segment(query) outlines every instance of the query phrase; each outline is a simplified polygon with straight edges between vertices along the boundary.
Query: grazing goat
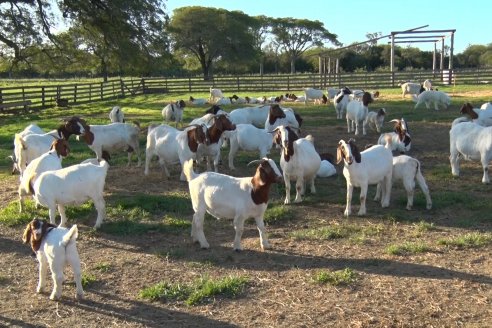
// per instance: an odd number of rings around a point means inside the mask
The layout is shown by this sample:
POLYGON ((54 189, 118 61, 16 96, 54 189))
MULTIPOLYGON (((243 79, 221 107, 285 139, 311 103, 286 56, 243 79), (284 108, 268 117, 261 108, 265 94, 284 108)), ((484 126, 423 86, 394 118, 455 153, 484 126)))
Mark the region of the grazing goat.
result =
POLYGON ((178 123, 182 122, 183 115, 183 111, 186 106, 186 104, 183 100, 179 100, 178 102, 172 103, 169 104, 164 107, 161 114, 162 114, 164 120, 168 122, 173 121, 175 121, 175 125, 177 128, 178 123))
POLYGON ((310 99, 314 100, 314 103, 326 104, 328 101, 328 99, 324 94, 322 90, 310 88, 305 88, 304 90, 305 96, 304 103, 307 104, 307 103, 310 99))
POLYGON ((37 177, 42 173, 46 171, 56 170, 62 168, 61 162, 63 157, 68 156, 70 150, 68 142, 64 139, 55 139, 53 142, 49 151, 30 162, 27 166, 21 178, 18 190, 19 200, 19 212, 23 212, 23 201, 24 197, 31 194, 31 185, 35 182, 37 177))
MULTIPOLYGON (((426 207, 429 211, 432 207, 432 202, 427 184, 421 172, 421 163, 416 159, 406 155, 400 155, 400 156, 393 157, 392 184, 396 181, 402 181, 407 194, 407 202, 406 209, 411 211, 413 204, 415 185, 415 180, 416 180, 425 196, 426 200, 426 207)), ((381 198, 381 185, 378 184, 374 200, 378 202, 381 198)))
POLYGON ((99 161, 103 159, 109 160, 109 155, 113 152, 124 150, 128 153, 128 161, 127 166, 130 166, 132 154, 134 151, 137 156, 137 166, 139 167, 141 163, 139 140, 140 127, 137 121, 133 124, 123 123, 114 123, 106 125, 87 125, 84 120, 78 119, 83 124, 84 130, 77 138, 83 140, 91 150, 95 152, 96 156, 99 161))
POLYGON ((234 242, 234 250, 238 251, 242 250, 241 239, 244 227, 244 221, 252 216, 255 220, 260 236, 260 242, 262 250, 270 248, 263 219, 268 203, 270 187, 272 183, 281 182, 282 176, 274 161, 267 158, 254 162, 259 162, 255 175, 251 177, 238 178, 213 172, 206 172, 198 175, 193 172, 193 162, 190 160, 184 163, 184 170, 188 184, 194 213, 193 217, 191 235, 193 242, 199 241, 201 248, 209 248, 209 244, 205 237, 203 229, 204 217, 207 212, 217 218, 229 218, 234 220, 235 237, 234 242))
MULTIPOLYGON (((42 134, 46 133, 37 125, 35 124, 31 124, 25 128, 24 129, 24 130, 17 134, 19 138, 23 138, 28 135, 33 134, 42 134)), ((21 149, 16 147, 15 142, 14 143, 14 152, 9 157, 11 160, 13 164, 11 174, 15 174, 16 172, 20 172, 20 169, 18 163, 18 153, 20 153, 21 149)))
POLYGON ((343 119, 343 114, 346 110, 348 102, 349 104, 350 99, 349 95, 351 94, 351 90, 346 87, 342 89, 341 89, 339 93, 334 97, 333 102, 337 115, 337 119, 343 119))
MULTIPOLYGON (((150 125, 147 137, 146 150, 145 175, 149 175, 149 169, 151 158, 155 155, 159 157, 159 163, 163 169, 166 177, 170 177, 166 164, 183 164, 186 160, 191 159, 195 160, 199 144, 208 143, 207 136, 207 129, 205 125, 191 125, 180 131, 168 125, 161 125, 156 127, 150 125)), ((182 170, 180 180, 185 181, 185 177, 182 170)))
POLYGON ((114 106, 111 111, 109 115, 110 122, 113 123, 125 123, 124 114, 123 112, 119 106, 114 106))
POLYGON ((373 146, 360 153, 357 148, 353 139, 350 139, 347 144, 344 140, 340 140, 337 150, 337 163, 344 162, 344 166, 343 173, 345 177, 347 185, 347 201, 346 208, 344 212, 345 216, 351 216, 351 205, 353 190, 354 187, 361 187, 360 198, 360 207, 358 215, 366 215, 366 204, 368 185, 381 183, 382 191, 381 206, 384 208, 389 206, 391 190, 392 164, 392 154, 390 150, 380 145, 373 146))
POLYGON ((219 99, 224 97, 222 91, 219 89, 215 89, 211 87, 210 88, 210 96, 209 101, 210 103, 214 103, 219 99))
POLYGON ((37 259, 39 263, 39 279, 36 292, 41 294, 46 286, 46 278, 49 265, 52 274, 53 282, 53 289, 49 299, 53 300, 57 300, 61 298, 62 292, 62 284, 64 280, 64 267, 68 264, 72 267, 76 288, 76 299, 81 300, 84 294, 82 284, 81 265, 79 256, 76 245, 76 240, 78 236, 78 230, 77 225, 73 225, 71 229, 67 229, 62 227, 57 227, 46 222, 46 220, 33 219, 25 228, 22 239, 25 244, 30 243, 32 249, 36 254, 37 259))
POLYGON ((492 126, 492 108, 488 109, 482 109, 474 108, 472 104, 470 103, 464 103, 460 109, 460 113, 464 115, 467 115, 473 120, 471 121, 475 123, 485 127, 490 126, 492 126))
POLYGON ((450 161, 452 173, 453 176, 459 176, 460 173, 459 162, 460 153, 466 160, 480 160, 483 168, 483 174, 482 183, 486 184, 490 183, 488 168, 489 163, 492 159, 492 126, 486 127, 470 122, 463 122, 452 127, 450 131, 450 161))
POLYGON ((199 106, 204 105, 207 103, 207 99, 203 98, 193 98, 191 95, 189 98, 190 103, 195 106, 199 106))
POLYGON ((236 131, 227 131, 227 137, 230 141, 229 162, 229 167, 231 170, 235 170, 234 162, 234 158, 238 150, 251 151, 258 151, 260 155, 260 158, 266 157, 269 153, 272 146, 273 138, 272 134, 263 129, 258 128, 251 124, 236 124, 236 131))
POLYGON ((399 86, 401 87, 402 93, 402 98, 405 98, 405 95, 408 94, 418 96, 421 92, 425 91, 424 87, 420 84, 418 83, 406 82, 404 83, 400 83, 399 86))
POLYGON ((320 167, 321 160, 319 155, 314 148, 314 138, 310 135, 304 138, 299 138, 293 130, 289 127, 284 126, 280 126, 275 129, 274 142, 281 147, 281 156, 280 163, 283 173, 286 191, 286 196, 283 204, 290 204, 290 200, 291 180, 296 180, 296 197, 294 202, 301 202, 305 191, 305 183, 309 183, 311 192, 313 195, 316 191, 314 182, 318 171, 320 167))
POLYGON ((438 110, 442 107, 447 108, 451 104, 451 100, 449 96, 445 93, 441 91, 430 90, 426 90, 419 94, 416 100, 416 104, 414 108, 417 109, 421 104, 425 104, 426 108, 429 109, 431 108, 431 105, 434 105, 434 110, 438 110))
POLYGON ((347 127, 348 133, 349 133, 355 130, 355 135, 359 135, 360 131, 360 125, 362 122, 363 130, 363 135, 366 135, 366 124, 364 124, 368 111, 368 107, 369 103, 374 102, 369 92, 364 92, 362 98, 362 102, 355 100, 351 100, 347 105, 347 111, 346 115, 347 127))
POLYGON ((381 130, 383 126, 386 113, 386 111, 383 107, 376 112, 372 111, 368 112, 363 124, 366 128, 364 129, 367 130, 367 126, 368 126, 374 129, 379 133, 381 133, 381 130))
POLYGON ((60 226, 65 227, 67 220, 65 212, 65 205, 82 204, 88 200, 92 200, 96 208, 98 214, 94 228, 99 228, 105 217, 105 202, 103 196, 103 191, 109 164, 103 160, 98 165, 87 163, 73 165, 68 167, 56 170, 43 172, 35 181, 31 186, 31 192, 36 203, 48 208, 49 210, 50 223, 55 224, 56 209, 57 205, 61 218, 60 226))
POLYGON ((383 146, 387 145, 390 139, 390 144, 387 146, 393 151, 399 151, 400 153, 404 153, 409 151, 411 147, 411 138, 406 121, 402 118, 401 120, 396 119, 389 121, 395 123, 394 132, 386 133, 381 134, 378 140, 378 144, 383 146))

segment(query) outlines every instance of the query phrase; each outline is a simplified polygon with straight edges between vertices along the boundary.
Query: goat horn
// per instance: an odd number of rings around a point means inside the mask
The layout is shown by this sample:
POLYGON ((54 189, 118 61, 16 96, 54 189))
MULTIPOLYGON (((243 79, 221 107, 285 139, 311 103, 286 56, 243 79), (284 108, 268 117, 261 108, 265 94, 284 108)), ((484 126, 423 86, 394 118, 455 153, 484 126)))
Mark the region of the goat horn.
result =
POLYGON ((258 163, 262 161, 263 160, 254 160, 250 162, 246 165, 249 166, 250 166, 250 165, 258 163))

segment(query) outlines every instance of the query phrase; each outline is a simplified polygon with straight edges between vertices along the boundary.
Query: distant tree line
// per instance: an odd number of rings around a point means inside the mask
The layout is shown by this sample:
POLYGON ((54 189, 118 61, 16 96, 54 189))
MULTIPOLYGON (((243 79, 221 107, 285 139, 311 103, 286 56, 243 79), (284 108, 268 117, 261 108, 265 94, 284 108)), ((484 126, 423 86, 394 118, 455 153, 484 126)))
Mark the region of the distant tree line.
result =
MULTIPOLYGON (((163 0, 0 0, 0 76, 5 77, 107 77, 113 75, 153 76, 160 75, 202 75, 204 79, 210 79, 215 74, 229 74, 318 72, 319 53, 327 53, 334 63, 338 58, 340 70, 344 72, 389 70, 390 46, 370 42, 381 33, 367 34, 368 43, 336 51, 341 45, 336 34, 329 32, 322 22, 314 20, 247 15, 239 11, 194 6, 178 8, 169 17, 163 0), (65 27, 62 32, 55 32, 60 23, 65 27)), ((395 64, 399 70, 420 69, 432 69, 432 52, 412 47, 395 47, 395 64)), ((454 56, 454 68, 492 66, 492 43, 487 45, 471 45, 463 52, 454 56)))

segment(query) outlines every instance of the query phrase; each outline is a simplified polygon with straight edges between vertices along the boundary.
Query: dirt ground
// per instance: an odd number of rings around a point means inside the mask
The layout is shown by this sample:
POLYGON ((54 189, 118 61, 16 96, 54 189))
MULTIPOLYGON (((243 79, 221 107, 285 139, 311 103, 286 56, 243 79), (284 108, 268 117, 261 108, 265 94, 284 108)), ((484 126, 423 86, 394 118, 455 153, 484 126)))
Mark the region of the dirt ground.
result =
MULTIPOLYGON (((69 269, 63 291, 63 299, 59 302, 50 301, 47 293, 39 295, 35 293, 37 281, 37 263, 30 255, 30 249, 20 242, 23 227, 0 226, 0 325, 16 327, 339 327, 490 327, 492 323, 492 247, 473 249, 460 249, 438 246, 436 242, 439 238, 461 235, 469 231, 456 222, 471 215, 469 210, 456 211, 437 206, 427 212, 420 201, 411 212, 404 211, 406 199, 401 186, 393 188, 391 207, 398 212, 389 212, 368 201, 368 216, 344 218, 345 180, 338 166, 338 176, 317 180, 318 195, 307 197, 304 203, 289 206, 295 214, 294 219, 275 223, 266 227, 273 249, 262 252, 259 246, 258 233, 253 222, 246 224, 243 240, 244 252, 232 252, 234 232, 231 220, 208 220, 205 233, 211 246, 209 250, 202 250, 190 240, 189 231, 173 234, 154 232, 136 236, 120 236, 99 232, 95 235, 90 228, 94 222, 78 223, 80 232, 78 247, 84 271, 93 273, 97 280, 85 290, 85 299, 79 302, 74 299, 75 290, 69 269), (176 283, 190 282, 203 275, 222 277, 229 275, 244 275, 249 277, 249 282, 243 294, 234 299, 220 297, 199 306, 187 306, 179 302, 152 302, 138 298, 138 292, 143 288, 164 280, 176 283), (296 240, 289 233, 300 229, 342 225, 345 224, 382 228, 379 234, 366 236, 361 244, 347 238, 323 240, 296 240), (314 283, 311 278, 321 270, 331 271, 350 268, 357 273, 356 283, 345 286, 333 286, 314 283), (431 251, 404 256, 389 255, 385 248, 404 241, 419 241, 433 246, 431 251), (416 236, 413 223, 421 220, 433 222, 437 228, 416 236), (99 263, 110 263, 109 270, 103 272, 96 269, 99 263), (174 254, 179 252, 180 256, 156 256, 165 253, 174 254)), ((172 171, 173 177, 165 181, 154 163, 151 175, 144 177, 142 168, 110 167, 105 190, 108 194, 135 193, 162 195, 172 190, 187 191, 187 184, 178 181, 177 168, 172 171)), ((449 123, 425 122, 413 128, 412 132, 420 137, 414 139, 411 154, 422 162, 424 174, 439 165, 447 165, 449 175, 449 123)), ((430 190, 460 190, 460 186, 476 184, 475 193, 490 195, 492 188, 480 185, 481 171, 477 163, 467 163, 459 180, 428 178, 430 190)), ((344 124, 333 127, 309 129, 315 138, 317 150, 333 152, 340 137, 348 138, 344 124)), ((0 201, 2 206, 16 198, 16 177, 2 181, 0 201)), ((378 135, 372 131, 368 136, 358 138, 358 144, 374 143, 378 135)), ((273 202, 282 202, 283 192, 277 188, 272 189, 273 202)), ((251 173, 251 168, 242 168, 234 175, 245 175, 251 173)), ((356 212, 358 208, 358 189, 352 202, 356 212)), ((491 232, 490 219, 483 229, 491 232)), ((47 291, 52 285, 49 278, 47 291)))

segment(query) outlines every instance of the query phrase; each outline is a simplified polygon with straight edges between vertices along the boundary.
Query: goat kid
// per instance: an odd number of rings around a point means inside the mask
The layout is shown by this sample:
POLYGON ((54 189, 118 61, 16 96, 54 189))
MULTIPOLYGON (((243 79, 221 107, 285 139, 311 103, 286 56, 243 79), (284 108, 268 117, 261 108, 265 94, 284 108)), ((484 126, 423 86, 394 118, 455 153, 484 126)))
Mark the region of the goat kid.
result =
POLYGON ((186 104, 183 100, 179 100, 178 102, 172 103, 169 104, 164 107, 161 113, 163 117, 164 120, 168 122, 172 121, 176 122, 175 123, 176 128, 182 121, 183 117, 183 111, 186 106, 186 104))
POLYGON ((468 102, 468 103, 463 104, 461 108, 460 109, 460 113, 464 115, 467 115, 473 120, 471 121, 475 123, 485 127, 490 126, 492 126, 492 108, 488 109, 482 109, 474 108, 472 104, 468 102))
POLYGON ((369 92, 364 92, 362 98, 362 102, 355 100, 351 100, 347 105, 347 111, 346 115, 347 127, 348 133, 349 133, 355 130, 355 135, 359 135, 361 122, 362 122, 363 131, 363 135, 366 135, 366 124, 364 122, 368 113, 368 107, 369 103, 374 102, 369 92))
POLYGON ((110 122, 113 123, 125 123, 124 114, 123 112, 119 106, 114 106, 111 111, 109 115, 110 122))
POLYGON ((372 111, 371 111, 367 113, 366 118, 363 123, 364 128, 366 131, 368 126, 380 133, 384 124, 384 120, 386 115, 386 111, 383 107, 376 112, 372 111))
POLYGON ((411 138, 410 134, 408 130, 408 126, 403 117, 401 120, 396 119, 389 121, 395 123, 394 132, 386 133, 381 134, 378 140, 378 144, 384 146, 388 145, 391 151, 398 151, 402 154, 411 150, 411 138), (390 144, 387 143, 390 141, 390 144))

